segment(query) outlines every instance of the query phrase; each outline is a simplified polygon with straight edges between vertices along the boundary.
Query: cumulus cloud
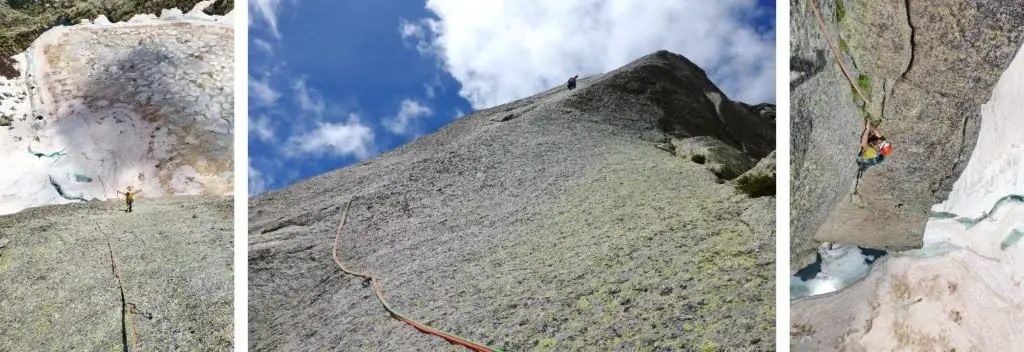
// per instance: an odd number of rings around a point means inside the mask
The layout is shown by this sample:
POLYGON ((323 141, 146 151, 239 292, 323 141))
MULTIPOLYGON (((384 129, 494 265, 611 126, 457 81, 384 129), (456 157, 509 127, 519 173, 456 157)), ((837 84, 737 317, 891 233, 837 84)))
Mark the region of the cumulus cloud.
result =
POLYGON ((270 42, 257 38, 253 39, 253 44, 255 44, 255 47, 263 51, 268 55, 272 55, 273 53, 273 46, 270 42))
POLYGON ((263 173, 253 167, 250 160, 248 167, 248 193, 251 195, 256 195, 265 192, 273 181, 271 176, 263 173))
POLYGON ((282 95, 273 89, 268 82, 269 79, 261 80, 255 78, 249 75, 248 79, 249 95, 256 98, 256 103, 263 105, 271 105, 282 95))
POLYGON ((278 29, 278 17, 277 12, 282 0, 251 0, 249 3, 250 16, 249 17, 249 27, 253 26, 253 18, 257 18, 263 22, 268 26, 268 29, 275 38, 280 39, 281 35, 278 29))
POLYGON ((477 109, 496 105, 531 95, 559 84, 575 73, 585 76, 612 70, 644 55, 663 49, 684 55, 707 71, 714 82, 733 99, 750 103, 775 102, 775 23, 768 30, 759 32, 750 21, 758 13, 757 2, 752 0, 725 0, 715 1, 693 0, 655 1, 621 0, 500 0, 490 1, 428 0, 426 6, 437 18, 412 21, 402 20, 399 31, 405 41, 414 40, 419 51, 437 58, 448 71, 462 86, 460 93, 477 109))
POLYGON ((433 99, 436 95, 438 91, 444 92, 444 86, 441 81, 439 75, 435 75, 429 82, 423 84, 425 91, 426 100, 433 99))
POLYGON ((250 116, 249 123, 249 131, 251 135, 255 135, 259 141, 271 141, 274 137, 274 131, 267 116, 262 115, 254 121, 250 116))
POLYGON ((431 116, 433 113, 431 109, 414 100, 406 99, 401 102, 399 111, 397 115, 393 117, 385 118, 382 122, 384 126, 394 134, 403 135, 412 134, 417 132, 415 125, 415 119, 423 117, 431 116))
POLYGON ((343 157, 348 156, 353 156, 361 160, 368 158, 374 151, 374 136, 372 128, 362 123, 357 115, 349 114, 348 121, 339 123, 323 122, 317 123, 315 128, 310 131, 291 136, 287 144, 286 154, 293 157, 311 155, 319 156, 326 155, 343 157))
POLYGON ((294 82, 292 87, 294 91, 296 102, 302 111, 313 114, 315 118, 320 118, 323 114, 326 108, 326 106, 321 95, 318 91, 308 88, 306 83, 305 78, 299 78, 294 82))

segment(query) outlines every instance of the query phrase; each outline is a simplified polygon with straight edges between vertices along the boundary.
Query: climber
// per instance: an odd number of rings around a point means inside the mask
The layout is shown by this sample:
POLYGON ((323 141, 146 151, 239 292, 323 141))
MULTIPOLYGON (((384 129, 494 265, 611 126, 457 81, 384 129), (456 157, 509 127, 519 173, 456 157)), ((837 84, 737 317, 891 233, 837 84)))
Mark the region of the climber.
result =
POLYGON ((870 120, 866 118, 864 131, 861 138, 861 150, 857 162, 859 166, 859 171, 858 176, 864 172, 869 167, 881 163, 890 155, 892 150, 891 143, 888 142, 880 130, 872 125, 870 120))
POLYGON ((127 206, 126 212, 132 212, 132 207, 134 200, 134 196, 141 192, 141 190, 133 190, 133 187, 129 185, 126 192, 117 191, 118 194, 124 194, 127 206))
POLYGON ((568 80, 567 85, 567 89, 572 90, 576 87, 576 81, 578 77, 578 75, 574 75, 568 80))

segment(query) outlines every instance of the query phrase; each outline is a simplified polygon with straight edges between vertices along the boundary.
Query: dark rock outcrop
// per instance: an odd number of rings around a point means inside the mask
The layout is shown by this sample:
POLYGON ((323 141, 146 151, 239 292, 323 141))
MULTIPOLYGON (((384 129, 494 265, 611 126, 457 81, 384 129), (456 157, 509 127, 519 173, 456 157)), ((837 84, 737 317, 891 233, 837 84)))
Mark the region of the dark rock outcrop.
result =
POLYGON ((348 265, 380 276, 390 304, 412 318, 482 343, 508 350, 673 349, 717 346, 725 350, 766 350, 774 348, 774 196, 752 198, 697 163, 672 155, 670 140, 709 136, 757 161, 774 151, 774 120, 750 108, 725 97, 696 65, 678 55, 661 50, 607 74, 580 79, 574 91, 560 86, 525 99, 477 111, 425 137, 360 164, 335 171, 250 199, 249 304, 250 350, 313 350, 342 343, 351 350, 417 351, 446 349, 447 343, 389 318, 360 279, 343 274, 332 261, 331 253, 341 205, 355 198, 341 242, 340 256, 348 265))
MULTIPOLYGON (((58 24, 77 24, 79 20, 86 19, 92 20, 103 14, 112 22, 126 21, 137 14, 152 14, 159 15, 163 9, 177 8, 186 12, 204 0, 157 0, 143 1, 121 0, 91 1, 69 0, 49 0, 23 1, 0 1, 0 75, 6 75, 4 59, 24 51, 41 34, 58 24)), ((211 15, 223 15, 234 9, 234 0, 217 0, 203 11, 211 15)))

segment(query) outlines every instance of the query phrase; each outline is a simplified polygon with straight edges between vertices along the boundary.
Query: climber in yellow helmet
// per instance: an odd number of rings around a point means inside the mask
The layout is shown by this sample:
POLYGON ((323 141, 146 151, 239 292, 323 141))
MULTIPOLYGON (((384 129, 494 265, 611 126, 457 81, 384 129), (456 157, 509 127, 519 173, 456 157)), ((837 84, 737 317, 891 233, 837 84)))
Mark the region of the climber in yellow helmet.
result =
POLYGON ((863 133, 861 139, 861 150, 858 156, 857 162, 859 166, 858 177, 869 167, 883 162, 887 157, 891 155, 892 149, 891 143, 887 141, 881 130, 874 126, 869 119, 866 119, 863 133))
POLYGON ((126 212, 132 212, 133 208, 134 196, 141 192, 141 190, 134 190, 132 186, 128 185, 126 192, 117 191, 118 194, 124 194, 127 206, 126 212))

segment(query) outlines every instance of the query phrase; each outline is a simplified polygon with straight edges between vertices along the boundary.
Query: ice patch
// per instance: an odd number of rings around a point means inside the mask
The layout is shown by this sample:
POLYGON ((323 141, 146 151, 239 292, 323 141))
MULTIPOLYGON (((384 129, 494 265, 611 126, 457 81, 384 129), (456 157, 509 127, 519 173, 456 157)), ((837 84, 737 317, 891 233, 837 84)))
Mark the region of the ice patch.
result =
MULTIPOLYGON (((200 172, 187 164, 220 158, 224 150, 231 151, 231 138, 218 139, 210 136, 231 136, 231 116, 222 116, 219 100, 214 103, 212 94, 230 97, 230 68, 222 56, 208 56, 193 67, 208 72, 215 81, 225 85, 212 93, 203 93, 200 100, 186 107, 191 110, 184 114, 161 104, 168 94, 184 94, 192 92, 168 89, 185 89, 143 82, 110 92, 93 92, 97 96, 108 93, 110 99, 95 98, 88 103, 77 94, 62 94, 70 87, 88 83, 95 74, 110 78, 155 73, 145 57, 130 57, 137 72, 129 72, 115 63, 96 59, 98 55, 77 50, 80 41, 70 39, 95 38, 99 32, 81 32, 82 27, 91 28, 159 26, 184 21, 203 26, 230 27, 230 18, 204 15, 201 11, 213 1, 203 1, 187 14, 175 9, 163 11, 160 16, 139 15, 126 22, 112 23, 103 16, 77 25, 56 27, 42 34, 26 52, 13 57, 20 76, 14 79, 0 78, 0 111, 11 124, 0 127, 0 160, 5 161, 0 173, 0 214, 13 213, 29 207, 117 197, 116 190, 132 186, 144 190, 147 197, 175 193, 194 194, 231 192, 231 179, 223 179, 225 163, 201 166, 200 172), (32 60, 41 56, 45 49, 51 60, 32 60), (135 61, 147 65, 149 72, 135 66, 135 61), (183 145, 186 138, 195 145, 183 145), (203 183, 214 185, 212 190, 203 183), (154 107, 160 111, 147 111, 154 107)), ((156 52, 168 53, 167 38, 152 38, 156 52)), ((175 74, 165 59, 157 60, 167 67, 166 75, 175 74)), ((142 33, 151 29, 139 29, 132 33, 142 33)))
POLYGON ((873 264, 885 252, 866 249, 850 245, 827 244, 820 245, 818 252, 818 260, 808 268, 811 273, 798 273, 790 281, 790 298, 794 299, 825 294, 836 292, 861 280, 869 274, 873 264), (817 266, 817 271, 813 268, 817 266))

